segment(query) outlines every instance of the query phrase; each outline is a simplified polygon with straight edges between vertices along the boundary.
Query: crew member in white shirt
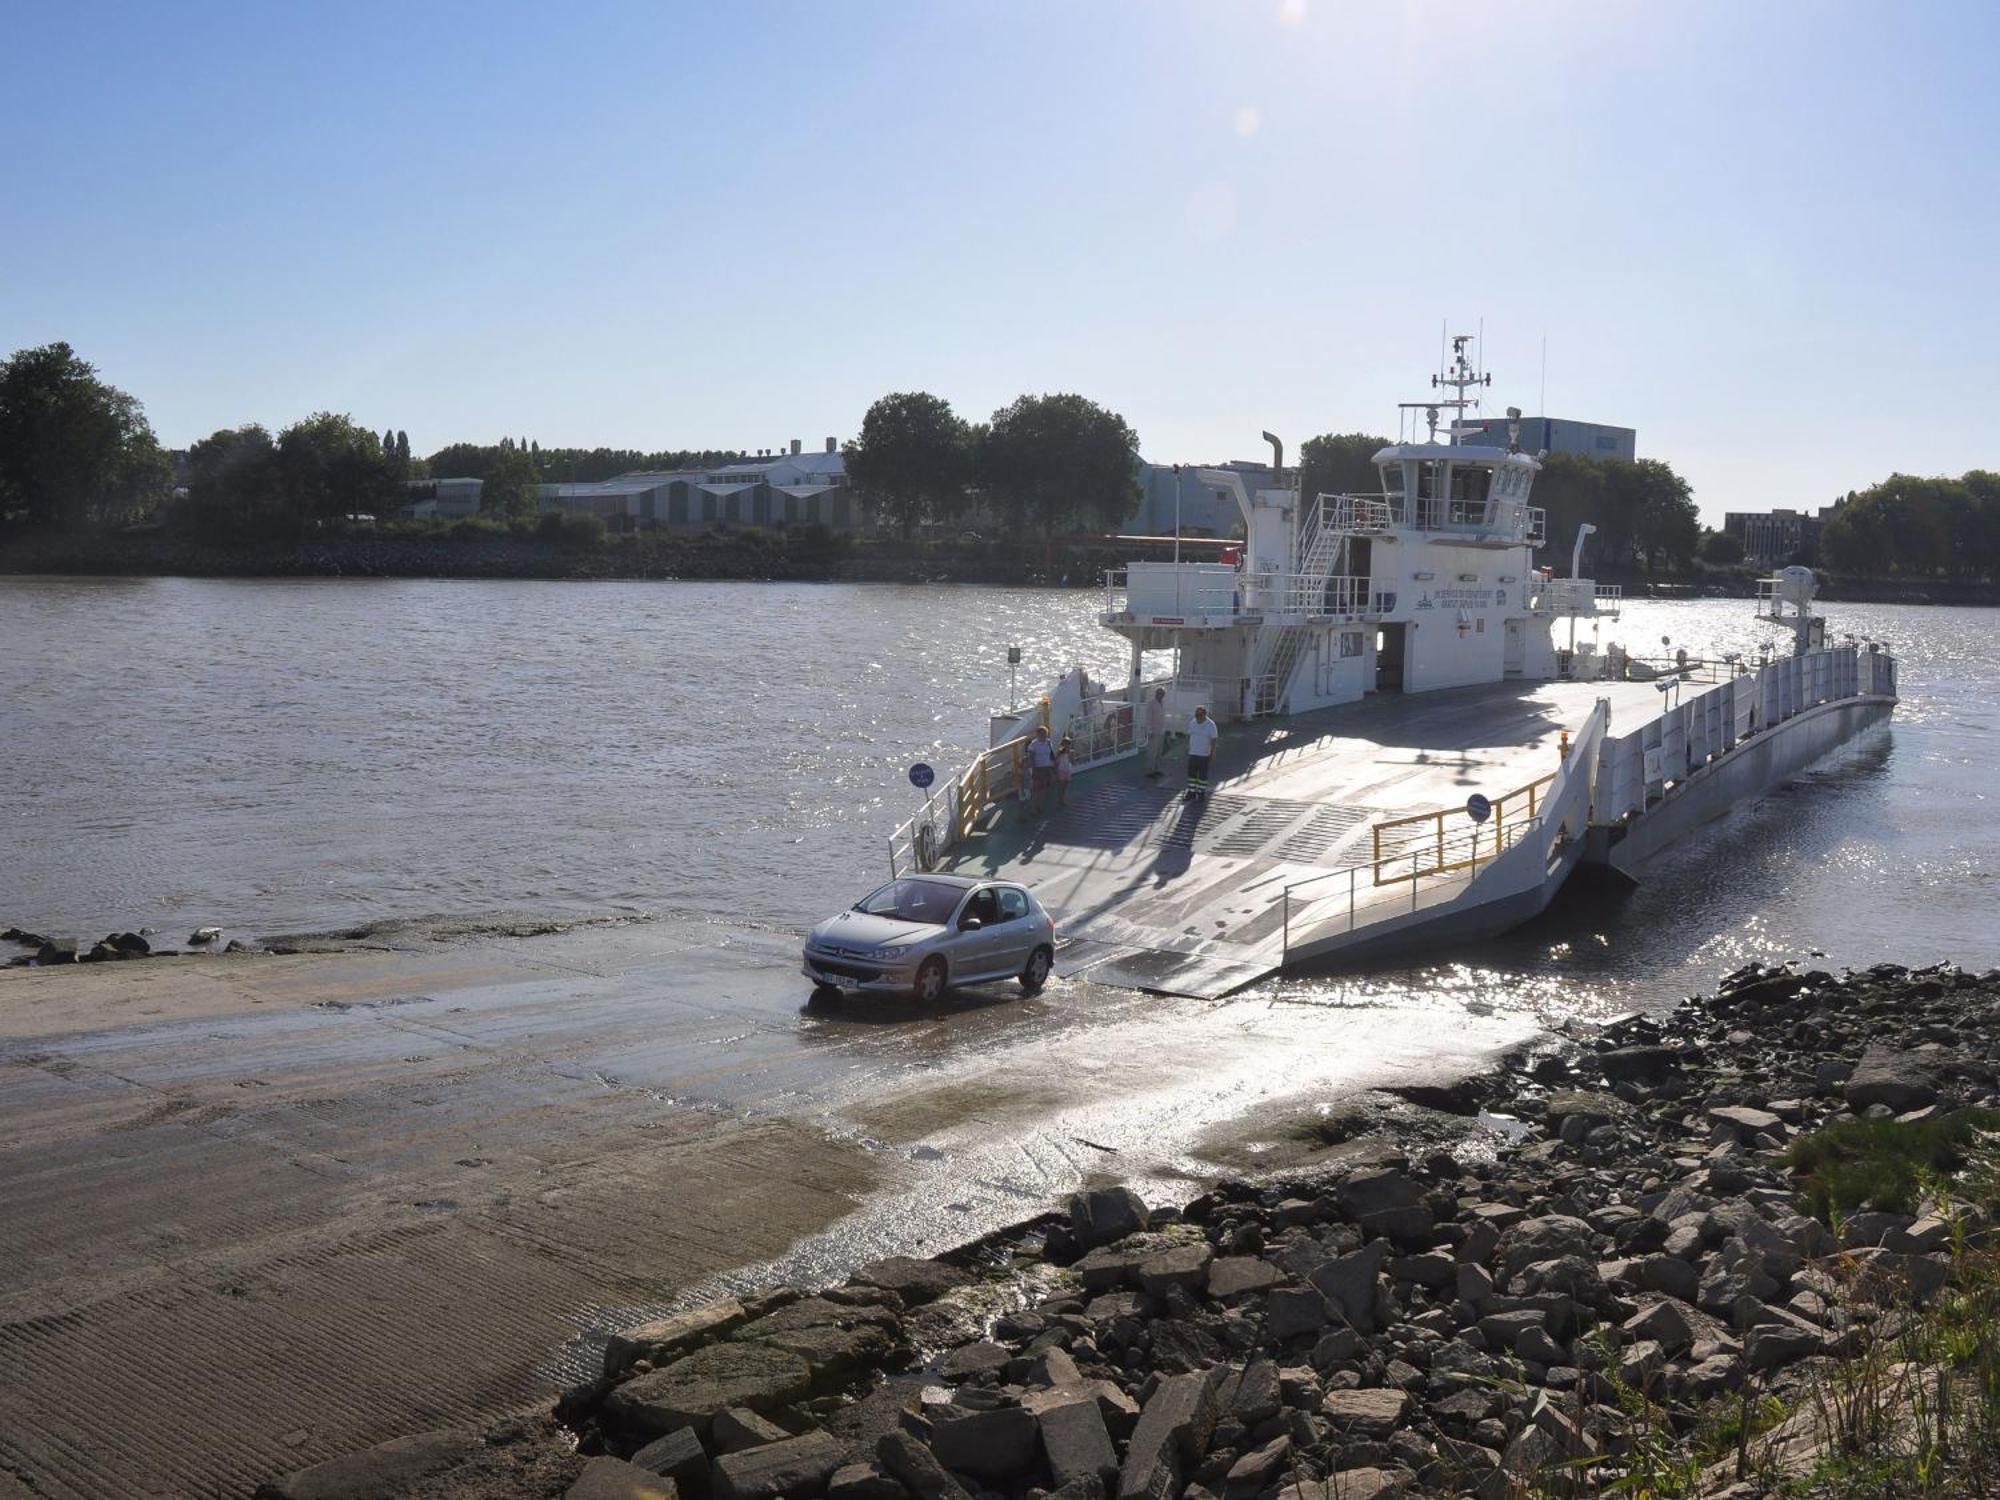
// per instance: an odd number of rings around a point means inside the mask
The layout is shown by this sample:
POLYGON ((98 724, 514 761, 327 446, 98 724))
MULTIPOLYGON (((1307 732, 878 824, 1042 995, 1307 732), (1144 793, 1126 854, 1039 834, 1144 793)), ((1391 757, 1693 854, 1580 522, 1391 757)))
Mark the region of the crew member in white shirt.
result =
POLYGON ((1207 797, 1211 759, 1220 731, 1204 706, 1198 706, 1188 727, 1187 772, 1187 798, 1194 799, 1207 797))

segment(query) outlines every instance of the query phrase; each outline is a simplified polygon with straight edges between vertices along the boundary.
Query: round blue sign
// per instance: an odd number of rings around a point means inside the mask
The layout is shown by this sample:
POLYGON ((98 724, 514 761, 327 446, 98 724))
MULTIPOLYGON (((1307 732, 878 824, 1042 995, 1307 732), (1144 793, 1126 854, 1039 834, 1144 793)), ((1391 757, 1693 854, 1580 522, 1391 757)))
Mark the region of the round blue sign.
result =
POLYGON ((920 789, 929 787, 935 781, 935 774, 932 767, 925 763, 919 762, 909 766, 908 777, 912 785, 920 789))
POLYGON ((1483 823, 1491 817, 1492 805, 1488 798, 1481 794, 1474 793, 1467 800, 1466 809, 1468 816, 1476 823, 1483 823))

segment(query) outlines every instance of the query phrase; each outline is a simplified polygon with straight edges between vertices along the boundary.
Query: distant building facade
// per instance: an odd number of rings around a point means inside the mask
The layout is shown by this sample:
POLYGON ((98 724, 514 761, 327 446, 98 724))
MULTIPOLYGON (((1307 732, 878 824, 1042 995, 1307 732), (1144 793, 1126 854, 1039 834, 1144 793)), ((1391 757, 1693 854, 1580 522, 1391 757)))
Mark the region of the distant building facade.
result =
POLYGON ((542 511, 595 514, 613 531, 754 528, 778 529, 789 525, 822 525, 838 531, 857 530, 863 520, 859 498, 851 491, 837 440, 829 437, 822 452, 806 452, 796 439, 789 449, 704 469, 630 473, 597 482, 541 484, 538 492, 542 511))
POLYGON ((1744 547, 1744 562, 1759 566, 1814 565, 1818 559, 1820 537, 1832 508, 1824 509, 1816 516, 1792 509, 1781 508, 1765 513, 1725 513, 1724 531, 1737 537, 1744 547))
POLYGON ((1171 536, 1178 530, 1182 536, 1227 537, 1240 535, 1243 526, 1242 513, 1229 493, 1201 483, 1198 470, 1205 467, 1240 473, 1251 492, 1279 483, 1276 472, 1268 465, 1247 460, 1214 465, 1182 464, 1177 475, 1174 465, 1144 462, 1139 465, 1140 500, 1133 516, 1125 523, 1124 531, 1138 535, 1171 536))
MULTIPOLYGON (((1636 429, 1601 424, 1542 417, 1520 417, 1519 448, 1525 452, 1568 453, 1597 460, 1616 459, 1631 461, 1636 458, 1636 429)), ((1479 416, 1461 424, 1464 442, 1506 447, 1510 418, 1479 416)))
POLYGON ((475 478, 444 478, 406 481, 409 502, 403 507, 403 513, 419 518, 438 517, 460 517, 474 515, 480 512, 483 480, 475 478))

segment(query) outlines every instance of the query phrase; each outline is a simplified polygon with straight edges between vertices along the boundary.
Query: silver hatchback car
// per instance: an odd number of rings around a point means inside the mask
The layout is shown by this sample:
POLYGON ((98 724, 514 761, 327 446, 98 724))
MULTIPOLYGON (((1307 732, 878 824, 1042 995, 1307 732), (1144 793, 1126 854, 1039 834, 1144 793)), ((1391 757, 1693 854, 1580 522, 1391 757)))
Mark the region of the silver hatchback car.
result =
POLYGON ((818 991, 849 990, 908 993, 927 1003, 939 999, 950 986, 1015 977, 1028 994, 1040 991, 1052 971, 1056 925, 1029 889, 1017 884, 947 875, 922 875, 893 879, 850 909, 812 928, 804 947, 803 971, 818 991))

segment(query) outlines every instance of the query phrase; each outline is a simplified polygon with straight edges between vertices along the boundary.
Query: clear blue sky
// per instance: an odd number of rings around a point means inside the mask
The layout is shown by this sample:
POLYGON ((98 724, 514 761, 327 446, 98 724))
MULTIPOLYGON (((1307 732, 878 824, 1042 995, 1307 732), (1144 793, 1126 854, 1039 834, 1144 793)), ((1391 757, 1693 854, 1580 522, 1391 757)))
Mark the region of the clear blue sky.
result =
POLYGON ((1434 363, 1440 323, 1485 324, 1495 404, 1536 409, 1543 337, 1550 414, 1636 426, 1641 448, 1687 474, 1710 520, 1727 508, 1820 503, 1892 471, 2000 466, 1992 377, 2000 368, 2000 8, 1992 4, 1570 3, 1009 3, 105 4, 0 0, 0 351, 63 338, 140 399, 170 446, 253 419, 275 428, 321 407, 408 431, 417 451, 514 432, 551 444, 764 447, 852 434, 869 400, 890 389, 929 388, 979 418, 1023 391, 1075 389, 1125 414, 1150 458, 1207 461, 1261 453, 1257 432, 1385 431, 1434 363))

